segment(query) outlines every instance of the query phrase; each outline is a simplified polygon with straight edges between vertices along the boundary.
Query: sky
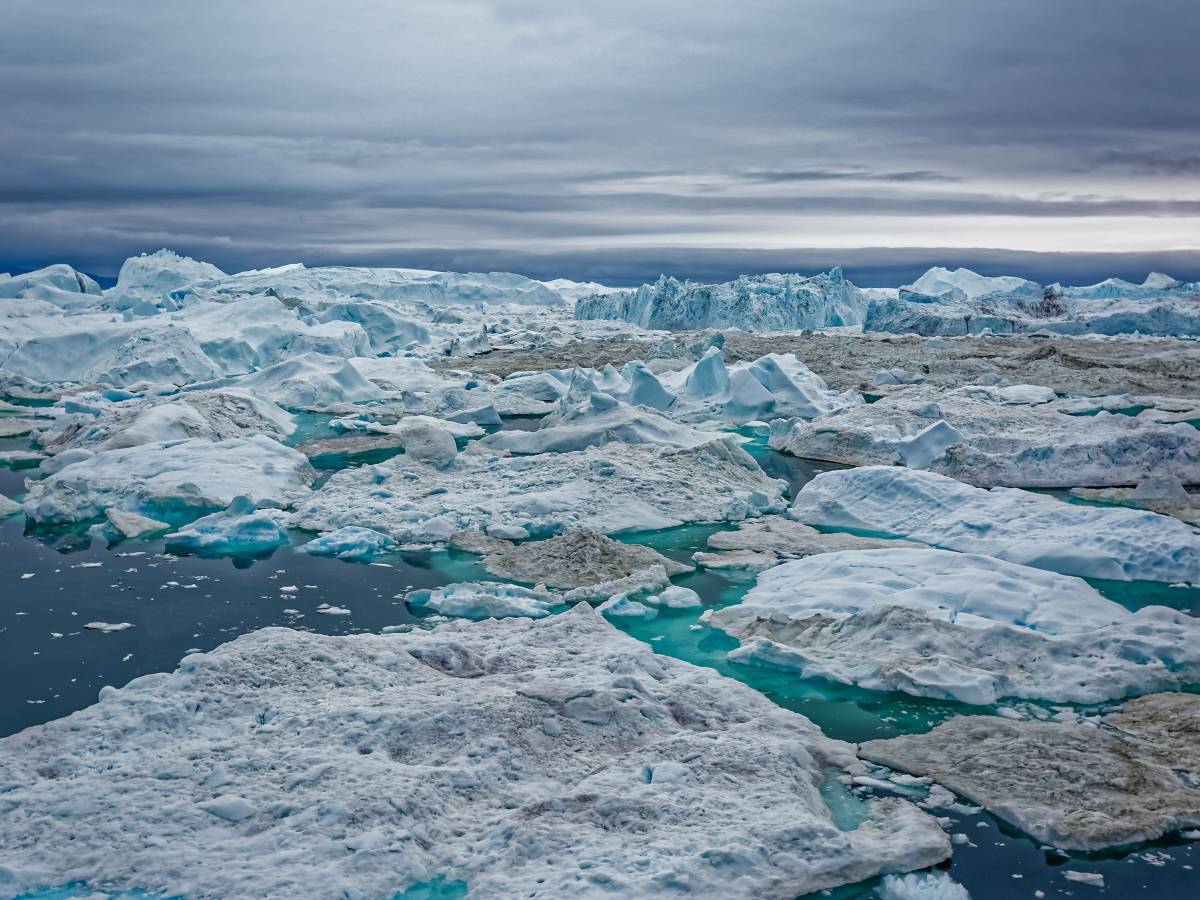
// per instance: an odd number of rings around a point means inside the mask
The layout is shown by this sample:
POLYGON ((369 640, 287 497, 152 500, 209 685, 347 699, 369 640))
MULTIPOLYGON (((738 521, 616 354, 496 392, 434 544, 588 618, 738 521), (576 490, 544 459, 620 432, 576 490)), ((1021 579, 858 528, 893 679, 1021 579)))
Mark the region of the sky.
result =
POLYGON ((1200 4, 1192 0, 744 0, 729 4, 666 0, 423 2, 268 0, 194 3, 4 0, 0 11, 0 271, 18 271, 61 260, 98 275, 113 275, 126 256, 167 246, 232 271, 291 262, 509 270, 630 284, 669 274, 715 280, 755 271, 811 271, 840 263, 861 284, 899 284, 935 263, 1077 283, 1161 268, 1178 277, 1200 278, 1200 4))

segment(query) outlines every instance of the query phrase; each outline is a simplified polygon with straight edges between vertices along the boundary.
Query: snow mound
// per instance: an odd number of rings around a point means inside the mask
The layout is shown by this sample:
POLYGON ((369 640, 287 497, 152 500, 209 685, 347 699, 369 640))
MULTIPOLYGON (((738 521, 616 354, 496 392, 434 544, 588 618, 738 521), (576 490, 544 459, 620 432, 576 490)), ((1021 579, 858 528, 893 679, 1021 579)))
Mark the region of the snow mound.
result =
POLYGON ((1042 843, 1069 850, 1095 850, 1152 840, 1176 830, 1200 824, 1200 696, 1167 692, 1131 700, 1099 722, 1064 724, 983 716, 954 717, 929 732, 861 743, 860 756, 908 773, 925 776, 1023 830, 1042 843))
POLYGON ((237 496, 245 494, 258 506, 288 507, 311 493, 308 485, 316 476, 303 455, 263 435, 217 441, 198 438, 183 441, 150 443, 128 448, 101 451, 74 462, 32 484, 23 506, 28 517, 39 524, 62 524, 87 521, 113 507, 159 519, 187 517, 227 508, 237 496))
POLYGON ((1081 580, 977 555, 930 549, 882 549, 829 553, 789 562, 764 571, 741 603, 715 611, 707 621, 740 639, 744 645, 730 654, 731 659, 874 689, 985 705, 1007 696, 1089 704, 1157 691, 1178 689, 1200 679, 1200 620, 1163 607, 1146 607, 1134 613, 1107 599, 1081 580))
POLYGON ((447 872, 481 896, 643 896, 663 893, 780 900, 890 872, 928 867, 949 856, 949 842, 934 819, 903 799, 872 799, 864 822, 853 830, 839 830, 821 794, 830 770, 864 771, 850 745, 826 738, 809 720, 714 672, 660 656, 583 607, 547 619, 443 624, 435 630, 391 635, 326 636, 275 628, 249 633, 207 654, 188 655, 174 673, 143 676, 120 690, 106 688, 96 706, 0 740, 0 780, 7 786, 0 838, 11 894, 66 880, 190 896, 384 896, 447 872))
POLYGON ((979 489, 935 473, 894 467, 870 466, 819 474, 799 491, 789 515, 811 525, 854 529, 913 539, 932 545, 989 556, 1060 573, 1099 579, 1200 582, 1200 537, 1178 520, 1148 512, 1065 503, 1049 496, 1012 488, 979 489))
POLYGON ((1131 416, 1104 413, 1089 417, 1064 414, 1050 405, 1054 392, 1028 384, 999 388, 972 386, 948 391, 922 386, 907 387, 872 404, 848 408, 811 422, 800 420, 772 422, 770 447, 800 457, 863 465, 896 464, 937 472, 978 486, 1055 487, 1132 485, 1156 475, 1169 474, 1186 483, 1200 483, 1200 431, 1185 424, 1166 425, 1131 416))
POLYGON ((811 276, 788 274, 770 274, 740 277, 734 281, 718 284, 694 284, 663 275, 655 284, 645 284, 633 292, 613 292, 580 298, 575 305, 575 318, 620 320, 650 329, 676 331, 733 328, 749 331, 787 331, 862 324, 865 307, 864 296, 843 275, 839 267, 827 273, 811 276))
POLYGON ((692 449, 677 449, 617 443, 575 452, 507 458, 484 451, 462 453, 445 469, 427 465, 406 455, 376 465, 338 472, 296 511, 292 524, 311 531, 331 531, 351 524, 378 530, 403 543, 442 543, 457 531, 519 528, 533 536, 549 536, 565 530, 589 530, 607 534, 672 527, 686 522, 735 521, 783 509, 782 483, 765 475, 750 455, 731 443, 716 441, 692 449))

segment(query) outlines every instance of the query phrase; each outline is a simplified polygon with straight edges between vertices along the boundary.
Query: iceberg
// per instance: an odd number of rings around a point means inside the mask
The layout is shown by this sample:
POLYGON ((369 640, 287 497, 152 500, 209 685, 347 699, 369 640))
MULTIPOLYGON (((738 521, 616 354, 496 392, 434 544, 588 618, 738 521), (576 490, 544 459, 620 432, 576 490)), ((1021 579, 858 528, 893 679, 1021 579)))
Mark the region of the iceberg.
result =
POLYGON ((568 530, 588 530, 609 534, 672 527, 686 522, 735 521, 784 509, 783 483, 764 474, 752 457, 731 442, 716 441, 691 449, 678 449, 616 443, 580 451, 508 458, 482 449, 462 453, 446 468, 430 466, 405 454, 380 464, 338 472, 295 511, 293 526, 323 533, 351 524, 375 529, 404 544, 445 543, 456 531, 489 530, 495 526, 523 529, 529 536, 544 537, 568 530))
POLYGON ((212 651, 185 656, 176 672, 142 676, 121 689, 104 688, 98 704, 0 740, 0 780, 7 786, 0 838, 10 894, 48 883, 77 882, 191 896, 390 896, 410 883, 451 871, 480 896, 651 895, 685 884, 693 895, 780 900, 873 877, 927 867, 949 857, 950 843, 934 818, 902 798, 872 799, 854 830, 840 829, 821 793, 830 772, 865 773, 851 745, 827 738, 809 720, 714 672, 661 656, 582 605, 558 616, 444 623, 433 630, 383 635, 324 636, 275 627, 247 634, 212 651))
POLYGON ((1078 505, 1015 488, 980 489, 935 473, 895 467, 871 466, 821 473, 800 490, 788 514, 807 524, 864 531, 917 540, 931 545, 988 556, 1052 571, 1096 579, 1178 582, 1200 582, 1200 536, 1177 519, 1127 508, 1078 505))
POLYGON ((774 449, 800 457, 860 465, 900 465, 937 472, 977 486, 1056 487, 1134 485, 1152 476, 1170 475, 1186 483, 1200 483, 1200 431, 1186 424, 1159 424, 1145 418, 1103 412, 1094 416, 1067 415, 1053 407, 1054 392, 1024 384, 1001 388, 970 386, 947 391, 925 386, 909 386, 872 404, 846 408, 814 421, 773 421, 768 445, 774 449))
POLYGON ((355 403, 380 399, 386 396, 384 391, 363 377, 355 366, 348 360, 310 352, 287 359, 239 379, 236 385, 292 410, 326 406, 337 403, 355 403))
POLYGON ((65 524, 88 521, 104 514, 110 508, 157 518, 195 517, 200 514, 227 508, 239 494, 249 496, 256 506, 286 508, 308 496, 315 474, 303 455, 263 435, 217 441, 200 438, 171 442, 155 442, 127 448, 100 451, 72 463, 31 484, 23 505, 27 516, 37 524, 65 524))
POLYGON ((864 742, 858 750, 862 757, 910 774, 931 777, 939 784, 1016 826, 1042 843, 1068 850, 1095 851, 1154 839, 1170 832, 1200 825, 1200 726, 1200 698, 1193 694, 1163 693, 1134 699, 1099 720, 1071 724, 984 716, 957 716, 926 733, 864 742))
POLYGON ((827 553, 785 563, 765 571, 740 603, 713 612, 706 621, 738 638, 744 645, 730 654, 731 659, 867 688, 986 705, 1007 697, 1089 704, 1183 687, 1200 679, 1200 619, 1156 605, 1132 612, 1105 598, 1082 580, 982 556, 931 549, 878 549, 827 553))
POLYGON ((644 328, 673 331, 701 330, 708 328, 737 328, 747 332, 811 329, 862 324, 866 301, 857 288, 844 277, 839 267, 813 277, 791 274, 771 274, 741 277, 734 281, 718 284, 697 284, 663 276, 655 284, 644 284, 635 291, 615 291, 579 298, 574 311, 576 319, 604 319, 625 321, 644 328))
POLYGON ((386 535, 368 528, 346 526, 335 531, 325 534, 298 547, 300 551, 317 556, 327 556, 351 560, 368 560, 395 549, 395 542, 386 535))
POLYGON ((841 533, 824 533, 793 519, 775 515, 767 515, 740 523, 735 530, 715 532, 707 538, 707 547, 722 552, 714 553, 697 552, 692 558, 707 568, 727 568, 736 567, 767 568, 782 560, 797 559, 813 555, 848 550, 860 550, 886 548, 910 548, 924 546, 917 542, 879 538, 870 538, 841 533))

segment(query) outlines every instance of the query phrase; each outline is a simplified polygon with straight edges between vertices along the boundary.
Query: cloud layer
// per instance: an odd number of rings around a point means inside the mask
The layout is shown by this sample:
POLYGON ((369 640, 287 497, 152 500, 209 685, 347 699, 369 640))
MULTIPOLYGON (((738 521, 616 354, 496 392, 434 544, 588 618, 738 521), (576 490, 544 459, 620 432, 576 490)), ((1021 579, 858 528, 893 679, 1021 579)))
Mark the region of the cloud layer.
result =
MULTIPOLYGON (((1195 52, 1200 6, 1186 0, 963 0, 959 2, 835 0, 568 4, 532 0, 314 3, 307 0, 165 4, 10 0, 0 8, 0 217, 0 269, 61 259, 104 274, 128 254, 166 245, 233 269, 292 260, 430 265, 450 258, 580 276, 607 270, 625 280, 692 264, 689 274, 776 259, 811 260, 843 247, 937 247, 961 259, 979 247, 1027 251, 1008 263, 1070 267, 1163 260, 1196 267, 1200 248, 1200 55, 1195 52)), ((873 250, 856 259, 909 258, 873 250)))

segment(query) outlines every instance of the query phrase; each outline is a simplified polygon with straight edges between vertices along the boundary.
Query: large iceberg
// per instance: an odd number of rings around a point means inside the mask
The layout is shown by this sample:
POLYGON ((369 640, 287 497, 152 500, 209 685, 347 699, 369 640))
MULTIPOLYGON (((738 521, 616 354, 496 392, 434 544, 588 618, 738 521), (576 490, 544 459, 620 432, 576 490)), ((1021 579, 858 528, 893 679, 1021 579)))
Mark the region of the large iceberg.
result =
POLYGON ((1047 844, 1063 849, 1096 850, 1154 839, 1172 831, 1200 826, 1200 697, 1194 694, 1164 693, 1134 699, 1100 720, 1072 724, 981 716, 954 717, 927 733, 866 742, 859 747, 862 757, 918 776, 927 776, 1047 844))
POLYGON ((973 386, 946 391, 911 385, 872 404, 849 407, 813 421, 797 420, 772 422, 770 447, 796 456, 858 465, 895 464, 934 471, 978 486, 1053 487, 1135 485, 1151 476, 1170 475, 1185 483, 1200 483, 1200 431, 1186 424, 1160 425, 1148 419, 1104 412, 1088 417, 1064 414, 1046 403, 1032 404, 1012 402, 1013 388, 973 386))
POLYGON ((743 646, 729 655, 734 660, 870 688, 988 705, 1005 696, 1087 704, 1183 687, 1200 679, 1200 619, 1162 607, 1146 607, 1134 613, 1107 599, 1082 580, 974 554, 928 549, 878 549, 827 553, 785 563, 761 573, 755 586, 739 604, 714 611, 707 621, 741 639, 743 646))
POLYGON ((387 635, 326 636, 274 628, 247 634, 209 653, 186 656, 176 672, 143 676, 121 689, 105 688, 95 706, 0 741, 0 779, 6 786, 0 836, 7 897, 63 881, 192 896, 382 897, 445 874, 481 897, 678 894, 782 900, 883 874, 923 868, 949 857, 949 840, 933 818, 901 798, 871 799, 855 829, 840 828, 823 795, 844 790, 831 775, 866 771, 850 745, 827 738, 812 723, 735 681, 655 653, 582 606, 552 618, 444 624, 433 630, 387 635))
POLYGON ((616 443, 574 452, 506 458, 482 448, 461 454, 446 468, 432 466, 404 455, 380 464, 338 472, 296 511, 292 523, 303 529, 322 532, 353 525, 375 529, 403 543, 442 543, 461 530, 522 529, 526 535, 547 536, 566 530, 591 530, 607 534, 672 527, 687 522, 736 521, 784 508, 783 482, 768 477, 745 451, 728 441, 718 440, 694 448, 680 449, 616 443))
POLYGON ((263 435, 217 441, 200 438, 170 442, 156 442, 96 452, 77 450, 78 458, 39 481, 32 482, 23 505, 28 518, 39 524, 63 524, 91 520, 111 508, 160 518, 164 516, 189 518, 228 507, 238 495, 247 495, 256 506, 288 507, 308 496, 315 473, 302 454, 263 435))
POLYGON ((861 530, 917 540, 932 545, 994 557, 1051 571, 1100 579, 1200 583, 1200 536, 1177 519, 1127 508, 1088 506, 1064 502, 1049 496, 1012 488, 980 489, 932 472, 895 467, 870 466, 820 473, 800 490, 788 514, 807 524, 861 530))
POLYGON ((678 331, 712 328, 738 328, 745 331, 782 331, 862 324, 866 302, 862 294, 844 276, 839 267, 827 273, 814 276, 775 274, 740 277, 735 281, 718 284, 697 284, 665 276, 632 292, 609 292, 579 299, 575 307, 575 318, 622 320, 645 328, 678 331))

